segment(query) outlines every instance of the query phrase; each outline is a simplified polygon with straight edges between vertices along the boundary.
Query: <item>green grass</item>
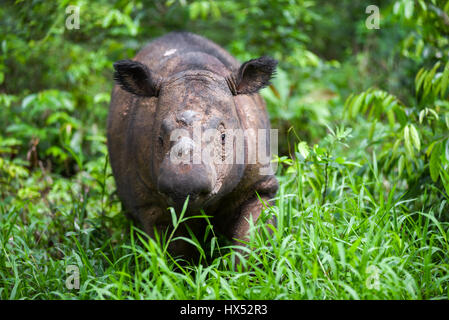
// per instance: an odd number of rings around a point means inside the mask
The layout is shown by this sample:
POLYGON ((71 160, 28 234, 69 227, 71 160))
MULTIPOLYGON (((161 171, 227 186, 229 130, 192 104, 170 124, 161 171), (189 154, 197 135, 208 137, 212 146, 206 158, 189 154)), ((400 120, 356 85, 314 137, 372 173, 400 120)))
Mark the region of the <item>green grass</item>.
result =
MULTIPOLYGON (((420 195, 419 199, 404 199, 399 187, 384 177, 377 176, 375 160, 371 160, 369 175, 357 175, 357 166, 349 164, 328 170, 326 194, 317 194, 307 182, 316 165, 295 159, 279 174, 280 186, 275 205, 264 210, 264 218, 275 214, 279 224, 271 236, 262 221, 253 227, 247 255, 240 256, 244 268, 234 264, 237 253, 212 230, 208 230, 208 244, 200 248, 201 263, 191 265, 169 256, 164 250, 165 246, 149 239, 123 216, 120 205, 114 193, 114 182, 104 157, 71 178, 47 175, 38 169, 23 183, 10 184, 17 189, 17 195, 6 199, 0 206, 0 299, 444 299, 448 299, 449 229, 445 211, 447 200, 431 206, 425 205, 432 195, 420 195), (66 288, 66 268, 70 265, 79 266, 80 290, 66 288), (425 210, 418 210, 420 202, 425 210)), ((187 239, 198 244, 198 239, 187 239)))

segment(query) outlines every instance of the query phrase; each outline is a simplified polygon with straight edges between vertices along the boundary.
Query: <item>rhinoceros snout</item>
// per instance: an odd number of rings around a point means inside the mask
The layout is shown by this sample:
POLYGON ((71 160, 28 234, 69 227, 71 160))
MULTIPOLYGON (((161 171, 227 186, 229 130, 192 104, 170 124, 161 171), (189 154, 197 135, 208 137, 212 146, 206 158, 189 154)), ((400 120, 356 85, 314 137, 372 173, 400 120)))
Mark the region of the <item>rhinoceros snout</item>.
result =
POLYGON ((169 162, 162 163, 160 170, 160 174, 158 178, 158 190, 170 198, 178 205, 182 206, 188 195, 190 202, 194 201, 202 195, 205 199, 213 188, 213 183, 210 171, 204 164, 179 164, 175 165, 169 162))

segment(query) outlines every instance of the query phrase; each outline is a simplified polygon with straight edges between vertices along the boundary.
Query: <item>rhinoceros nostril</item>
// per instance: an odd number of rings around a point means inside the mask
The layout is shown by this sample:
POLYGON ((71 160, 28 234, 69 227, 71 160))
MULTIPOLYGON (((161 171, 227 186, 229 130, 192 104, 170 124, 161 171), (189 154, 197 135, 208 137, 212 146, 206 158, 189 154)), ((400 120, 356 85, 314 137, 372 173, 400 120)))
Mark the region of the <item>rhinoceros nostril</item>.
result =
POLYGON ((174 144, 170 150, 170 159, 173 163, 178 164, 179 162, 188 163, 190 162, 190 154, 195 147, 195 144, 193 140, 188 137, 183 136, 174 144))

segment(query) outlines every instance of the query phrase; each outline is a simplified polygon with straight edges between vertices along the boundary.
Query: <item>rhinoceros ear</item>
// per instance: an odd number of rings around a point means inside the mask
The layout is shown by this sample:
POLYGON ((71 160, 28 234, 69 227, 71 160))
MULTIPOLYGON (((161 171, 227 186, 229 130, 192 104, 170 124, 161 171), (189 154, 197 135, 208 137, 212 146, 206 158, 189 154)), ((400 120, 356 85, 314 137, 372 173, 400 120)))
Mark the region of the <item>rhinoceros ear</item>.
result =
POLYGON ((233 73, 230 87, 233 94, 252 94, 269 85, 272 78, 275 72, 277 61, 270 57, 264 56, 259 58, 250 60, 242 64, 238 71, 233 73))
POLYGON ((147 66, 139 62, 131 60, 121 60, 114 63, 114 79, 119 86, 123 89, 135 95, 148 97, 157 96, 159 91, 157 82, 152 76, 150 71, 147 66))

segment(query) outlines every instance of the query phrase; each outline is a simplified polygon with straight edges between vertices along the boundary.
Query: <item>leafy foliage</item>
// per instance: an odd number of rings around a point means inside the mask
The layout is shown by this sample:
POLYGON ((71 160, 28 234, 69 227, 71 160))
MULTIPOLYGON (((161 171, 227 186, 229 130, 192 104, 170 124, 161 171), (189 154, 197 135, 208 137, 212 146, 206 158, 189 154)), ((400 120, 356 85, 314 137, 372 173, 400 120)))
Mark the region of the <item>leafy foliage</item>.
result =
MULTIPOLYGON (((143 0, 49 1, 12 1, 0 7, 0 238, 0 298, 5 299, 126 299, 447 299, 449 273, 449 100, 449 2, 442 0, 337 1, 297 0, 190 1, 186 0, 147 1, 143 0), (123 216, 107 158, 105 127, 112 82, 112 63, 132 57, 148 40, 174 30, 186 30, 199 33, 222 45, 241 61, 268 54, 280 61, 274 84, 262 91, 274 128, 279 129, 279 191, 274 206, 267 206, 262 220, 253 226, 246 257, 235 251, 210 227, 204 238, 173 239, 169 234, 150 240, 123 216), (166 253, 167 244, 174 240, 188 241, 197 247, 202 261, 191 265, 166 253), (80 266, 81 289, 69 291, 65 285, 67 265, 80 266), (380 29, 366 29, 367 5, 377 5, 381 12, 380 29), (80 29, 66 28, 69 4, 80 8, 80 29), (262 221, 275 214, 279 225, 273 230, 262 221), (236 267, 235 260, 240 259, 245 269, 236 267)), ((189 218, 171 211, 174 227, 190 218, 207 219, 207 212, 189 218)))

